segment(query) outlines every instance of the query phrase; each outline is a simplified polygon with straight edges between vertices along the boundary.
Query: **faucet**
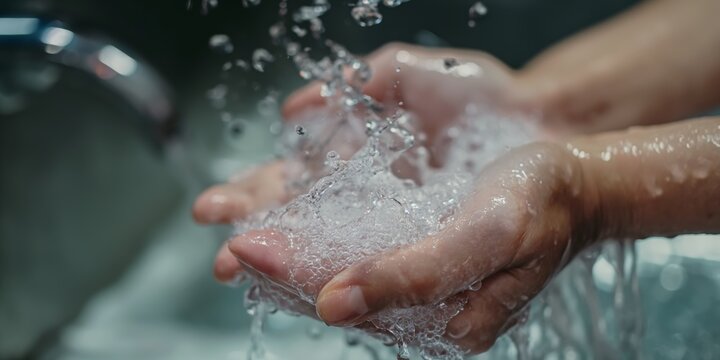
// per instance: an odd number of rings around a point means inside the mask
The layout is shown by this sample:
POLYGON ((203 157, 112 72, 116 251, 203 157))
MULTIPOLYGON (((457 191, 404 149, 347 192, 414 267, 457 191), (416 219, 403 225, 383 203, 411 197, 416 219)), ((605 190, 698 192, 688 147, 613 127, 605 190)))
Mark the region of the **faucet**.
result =
POLYGON ((145 120, 142 125, 149 133, 150 138, 158 145, 175 133, 177 124, 176 112, 170 88, 151 65, 118 44, 102 36, 85 34, 75 31, 60 21, 47 20, 39 17, 0 17, 0 55, 0 61, 8 61, 8 55, 14 50, 29 52, 47 62, 67 68, 78 70, 87 74, 118 95, 145 120))

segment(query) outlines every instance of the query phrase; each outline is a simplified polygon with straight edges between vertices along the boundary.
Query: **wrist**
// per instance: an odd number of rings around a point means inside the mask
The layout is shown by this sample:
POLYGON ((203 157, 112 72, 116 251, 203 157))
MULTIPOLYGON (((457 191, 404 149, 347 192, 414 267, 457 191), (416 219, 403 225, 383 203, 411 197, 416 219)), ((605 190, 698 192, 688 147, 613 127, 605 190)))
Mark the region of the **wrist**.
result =
POLYGON ((584 138, 562 144, 566 153, 576 172, 577 188, 573 206, 576 212, 576 218, 574 234, 582 242, 582 246, 586 247, 603 240, 611 238, 619 238, 624 236, 624 230, 627 226, 627 222, 633 217, 626 211, 627 207, 622 206, 622 197, 618 195, 616 188, 623 187, 617 182, 617 178, 609 176, 608 172, 612 171, 605 163, 597 161, 597 159, 592 153, 594 145, 591 137, 584 138))

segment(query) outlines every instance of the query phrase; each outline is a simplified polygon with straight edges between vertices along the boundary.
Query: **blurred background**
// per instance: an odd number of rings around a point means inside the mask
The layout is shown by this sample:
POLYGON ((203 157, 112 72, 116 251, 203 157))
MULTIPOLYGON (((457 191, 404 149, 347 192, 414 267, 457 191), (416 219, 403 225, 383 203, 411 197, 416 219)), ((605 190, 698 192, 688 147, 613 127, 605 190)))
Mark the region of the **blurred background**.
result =
MULTIPOLYGON (((273 132, 280 120, 277 105, 289 91, 303 84, 292 65, 271 46, 267 28, 277 20, 277 1, 264 0, 260 6, 246 10, 239 1, 225 1, 205 13, 201 5, 183 0, 0 0, 0 265, 0 359, 245 359, 249 320, 242 305, 243 291, 215 283, 210 275, 215 251, 231 232, 230 228, 203 228, 193 224, 190 215, 191 202, 202 189, 273 155, 273 132), (261 73, 245 66, 256 48, 269 49, 278 58, 261 73), (209 47, 209 38, 219 34, 227 35, 231 42, 209 47)), ((471 29, 467 23, 468 9, 475 1, 414 0, 397 8, 385 8, 383 24, 361 29, 350 16, 349 7, 340 1, 324 17, 326 35, 362 55, 390 41, 481 49, 518 68, 548 45, 634 5, 634 0, 486 0, 489 13, 471 29)), ((652 358, 687 358, 688 354, 720 354, 718 347, 698 351, 693 341, 719 339, 720 312, 711 305, 720 299, 720 251, 709 236, 688 244, 658 239, 644 243, 641 288, 654 294, 643 309, 649 314, 646 341, 652 358)), ((269 326, 280 335, 270 345, 300 354, 322 342, 329 360, 351 355, 338 343, 339 335, 279 315, 269 326)))

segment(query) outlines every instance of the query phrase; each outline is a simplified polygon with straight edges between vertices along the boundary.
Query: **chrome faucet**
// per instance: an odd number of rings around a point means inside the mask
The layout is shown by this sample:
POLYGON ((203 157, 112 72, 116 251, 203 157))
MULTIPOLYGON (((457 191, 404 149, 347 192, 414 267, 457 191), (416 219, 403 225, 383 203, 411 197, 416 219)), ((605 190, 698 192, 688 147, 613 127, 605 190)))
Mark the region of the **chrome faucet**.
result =
POLYGON ((36 17, 0 17, 0 62, 8 60, 8 55, 14 51, 29 52, 49 62, 68 68, 76 69, 88 74, 119 95, 138 113, 150 123, 149 129, 152 137, 160 142, 174 132, 176 124, 176 113, 170 88, 150 64, 135 56, 121 46, 104 37, 87 35, 74 31, 60 21, 49 21, 36 17))

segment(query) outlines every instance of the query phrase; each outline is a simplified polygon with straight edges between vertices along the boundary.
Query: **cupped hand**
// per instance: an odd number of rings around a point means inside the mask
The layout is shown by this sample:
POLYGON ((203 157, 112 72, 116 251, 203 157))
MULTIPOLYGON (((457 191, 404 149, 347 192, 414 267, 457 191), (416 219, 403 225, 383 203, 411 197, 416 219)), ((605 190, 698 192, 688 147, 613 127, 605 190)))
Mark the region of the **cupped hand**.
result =
MULTIPOLYGON (((556 144, 538 143, 519 148, 502 157, 485 169, 477 179, 477 187, 465 200, 457 216, 442 231, 415 244, 364 259, 343 271, 326 284, 307 284, 306 292, 317 295, 316 315, 328 324, 340 326, 363 326, 368 317, 388 307, 404 307, 436 303, 453 296, 467 296, 467 303, 463 311, 449 323, 446 336, 469 352, 475 353, 487 350, 501 334, 514 324, 521 310, 576 253, 595 238, 597 198, 593 185, 584 178, 581 164, 568 150, 556 144)), ((227 253, 279 283, 287 283, 291 273, 302 276, 302 269, 293 269, 292 251, 284 235, 276 232, 264 231, 243 234, 230 241, 227 253)))
MULTIPOLYGON (((374 74, 362 91, 380 102, 402 107, 414 113, 421 122, 423 129, 431 138, 447 125, 448 119, 452 119, 464 111, 467 104, 478 101, 504 106, 522 107, 527 101, 517 100, 524 97, 515 82, 514 72, 495 58, 482 52, 452 49, 431 49, 392 42, 369 55, 366 60, 374 74)), ((229 224, 257 211, 286 202, 291 195, 286 193, 286 176, 282 162, 276 162, 250 171, 243 177, 207 190, 197 198, 193 211, 196 221, 202 224, 229 224)), ((310 108, 325 106, 325 100, 320 94, 321 83, 313 83, 297 91, 288 98, 283 107, 283 116, 291 120, 310 108)), ((224 282, 231 281, 242 268, 224 246, 218 253, 215 269, 216 278, 224 282)))
MULTIPOLYGON (((440 129, 446 126, 448 121, 455 118, 464 111, 467 104, 481 102, 491 104, 496 107, 528 108, 530 104, 530 96, 520 89, 519 82, 515 81, 515 72, 500 61, 488 54, 478 51, 421 47, 399 43, 390 43, 367 56, 365 60, 372 70, 372 77, 361 90, 379 102, 394 107, 398 106, 415 114, 419 119, 425 132, 431 137, 440 129)), ((321 83, 315 82, 293 93, 284 103, 283 114, 285 118, 292 119, 311 108, 324 106, 326 101, 321 95, 321 83)))

